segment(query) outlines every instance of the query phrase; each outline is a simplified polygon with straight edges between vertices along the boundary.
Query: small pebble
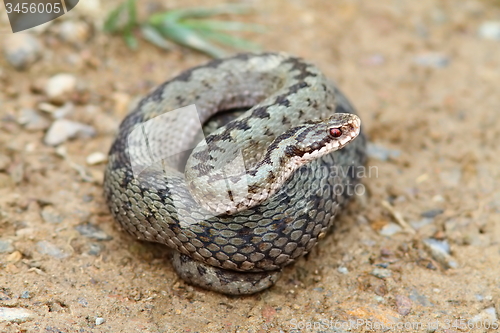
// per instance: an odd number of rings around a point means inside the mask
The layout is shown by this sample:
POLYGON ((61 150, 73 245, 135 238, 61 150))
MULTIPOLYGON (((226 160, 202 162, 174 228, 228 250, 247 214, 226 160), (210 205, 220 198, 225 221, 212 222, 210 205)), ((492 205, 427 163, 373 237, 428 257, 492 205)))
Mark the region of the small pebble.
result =
POLYGON ((402 227, 397 224, 393 223, 387 223, 379 232, 380 234, 384 236, 391 236, 397 233, 402 231, 402 227))
POLYGON ((103 10, 102 6, 101 5, 101 0, 86 0, 79 3, 78 4, 78 12, 83 13, 87 16, 92 17, 98 17, 102 16, 103 10))
POLYGON ((95 136, 96 132, 93 127, 87 125, 72 121, 64 119, 57 119, 51 126, 47 132, 44 140, 45 144, 52 146, 56 146, 63 143, 69 139, 76 137, 90 137, 95 136))
POLYGON ((478 36, 485 39, 494 40, 500 41, 500 21, 488 21, 481 24, 478 30, 478 36))
POLYGON ((432 209, 421 213, 421 217, 426 218, 433 218, 437 216, 438 215, 442 214, 445 211, 442 209, 432 209))
POLYGON ((101 241, 107 241, 112 239, 112 237, 108 235, 97 226, 90 223, 85 223, 83 224, 77 225, 75 228, 81 235, 86 237, 89 238, 101 241))
POLYGON ((76 77, 70 74, 61 73, 53 76, 47 81, 45 88, 45 92, 47 96, 51 102, 59 103, 63 103, 76 89, 77 85, 77 81, 76 77))
POLYGON ((20 33, 18 34, 8 34, 3 36, 2 39, 4 39, 3 46, 3 52, 8 63, 18 70, 24 70, 29 68, 34 62, 40 58, 42 51, 42 46, 36 37, 28 33, 20 33))
POLYGON ((441 195, 436 195, 432 197, 432 201, 442 203, 446 201, 446 199, 441 195))
POLYGON ((28 291, 24 291, 20 296, 21 299, 30 299, 31 297, 30 292, 28 291))
POLYGON ((20 116, 18 119, 18 123, 22 125, 26 129, 30 131, 38 131, 47 129, 50 125, 49 119, 47 119, 37 111, 29 108, 21 109, 20 116))
POLYGON ((339 266, 337 269, 338 272, 345 275, 349 273, 348 269, 344 266, 339 266))
POLYGON ((430 307, 430 306, 434 306, 433 303, 430 302, 426 296, 419 293, 418 290, 414 289, 412 289, 411 294, 410 292, 409 298, 411 301, 416 302, 423 306, 430 307))
POLYGON ((458 263, 451 257, 450 252, 450 248, 448 242, 445 240, 441 241, 433 238, 428 238, 423 240, 423 243, 426 247, 430 253, 433 259, 434 259, 446 268, 458 268, 458 263))
POLYGON ((382 268, 376 268, 372 270, 371 274, 376 277, 382 279, 388 278, 392 276, 392 271, 388 269, 382 268))
POLYGON ((0 307, 0 322, 6 322, 21 323, 34 319, 34 313, 26 309, 22 308, 18 308, 0 307))
POLYGON ((411 221, 410 224, 415 230, 418 230, 422 228, 427 225, 431 224, 434 220, 431 218, 423 218, 423 219, 416 221, 411 221))
POLYGON ((6 261, 6 262, 13 263, 19 262, 22 258, 23 256, 19 251, 15 251, 13 252, 7 256, 6 261))
POLYGON ((101 253, 103 249, 103 245, 98 243, 92 243, 90 244, 89 245, 89 249, 87 253, 90 255, 95 256, 99 256, 101 253))
POLYGON ((102 163, 107 161, 107 155, 103 154, 105 153, 98 152, 94 152, 87 156, 86 161, 87 164, 90 165, 94 165, 102 163))
POLYGON ((56 224, 60 223, 65 219, 51 206, 48 206, 44 207, 41 213, 41 215, 44 221, 48 223, 56 224))
POLYGON ((370 158, 374 158, 382 161, 386 161, 391 158, 395 158, 399 157, 401 153, 399 150, 395 150, 389 149, 377 144, 371 143, 369 142, 367 145, 367 154, 370 158))
POLYGON ((448 66, 450 62, 450 59, 446 56, 442 54, 436 53, 428 53, 424 54, 418 55, 413 58, 414 63, 416 64, 424 67, 443 68, 448 66))
POLYGON ((89 305, 88 301, 83 297, 78 297, 77 300, 78 303, 83 306, 86 307, 89 305))
POLYGON ((58 106, 48 103, 42 102, 37 105, 38 110, 51 114, 53 114, 58 108, 58 106))
POLYGON ((396 304, 398 313, 404 316, 408 315, 410 313, 412 306, 412 302, 408 297, 401 295, 396 295, 395 300, 396 298, 396 304))
POLYGON ((74 45, 81 45, 90 38, 90 28, 88 24, 84 22, 80 21, 73 21, 69 20, 61 23, 58 27, 58 36, 63 40, 74 45))
POLYGON ((12 244, 12 241, 10 240, 0 240, 0 253, 12 253, 15 249, 12 244))
POLYGON ((496 323, 498 319, 495 307, 488 307, 472 318, 471 317, 471 322, 475 324, 479 327, 485 328, 487 323, 492 324, 492 323, 496 323))
POLYGON ((105 321, 105 319, 100 317, 97 317, 95 321, 96 325, 100 325, 104 323, 105 321))
POLYGON ((52 116, 56 119, 60 119, 65 118, 70 115, 75 111, 75 107, 73 103, 71 102, 67 102, 62 106, 57 108, 53 111, 52 116))
POLYGON ((58 259, 64 259, 70 256, 68 254, 64 252, 59 248, 55 245, 47 241, 39 241, 36 245, 36 249, 39 253, 48 255, 58 259))
POLYGON ((111 98, 114 104, 114 108, 115 114, 119 116, 123 116, 127 114, 129 112, 131 104, 131 96, 125 93, 121 92, 114 92, 111 96, 111 98))

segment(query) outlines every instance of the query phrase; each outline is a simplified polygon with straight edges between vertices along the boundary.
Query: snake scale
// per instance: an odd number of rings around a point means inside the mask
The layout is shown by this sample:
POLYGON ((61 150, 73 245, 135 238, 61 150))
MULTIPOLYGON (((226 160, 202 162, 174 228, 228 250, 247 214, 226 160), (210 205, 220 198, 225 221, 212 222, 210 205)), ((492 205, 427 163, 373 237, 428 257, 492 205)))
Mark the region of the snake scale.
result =
POLYGON ((138 239, 165 244, 173 250, 172 264, 179 276, 189 283, 222 293, 235 295, 255 293, 273 285, 280 276, 282 268, 310 251, 332 224, 335 216, 353 194, 359 180, 357 169, 364 165, 366 140, 352 106, 333 82, 329 81, 315 66, 299 58, 282 53, 247 53, 213 61, 188 70, 161 85, 143 99, 123 121, 110 151, 104 182, 104 194, 111 213, 124 229, 138 239), (213 129, 200 133, 201 124, 212 124, 213 129), (222 125, 214 125, 209 121, 220 114, 222 125), (222 111, 241 110, 231 113, 222 111))

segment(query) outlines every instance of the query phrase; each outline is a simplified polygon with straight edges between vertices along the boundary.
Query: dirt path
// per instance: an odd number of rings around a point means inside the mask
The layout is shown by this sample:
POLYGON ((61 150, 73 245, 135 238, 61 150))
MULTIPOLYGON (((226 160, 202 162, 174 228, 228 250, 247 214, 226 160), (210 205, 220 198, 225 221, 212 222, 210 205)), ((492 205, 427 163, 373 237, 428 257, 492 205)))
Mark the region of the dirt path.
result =
MULTIPOLYGON (((112 219, 102 197, 103 164, 88 165, 86 158, 93 153, 107 153, 117 127, 132 100, 186 68, 205 62, 207 57, 184 49, 165 53, 142 42, 140 52, 130 52, 119 38, 106 36, 92 29, 72 41, 62 36, 61 20, 33 36, 41 43, 41 59, 24 71, 14 70, 5 57, 0 57, 0 307, 27 311, 27 320, 0 322, 0 332, 347 332, 370 331, 370 321, 384 324, 391 331, 409 331, 468 332, 467 324, 484 329, 488 319, 496 322, 500 304, 500 163, 498 111, 500 107, 500 41, 483 38, 477 31, 486 21, 500 21, 500 7, 493 2, 412 0, 268 1, 250 1, 257 11, 245 19, 267 26, 269 32, 253 37, 267 50, 284 51, 304 57, 318 65, 329 77, 334 78, 358 110, 372 142, 369 174, 364 181, 366 192, 340 219, 336 230, 322 241, 308 257, 285 269, 284 276, 273 288, 251 297, 228 297, 192 287, 179 280, 167 259, 168 254, 164 247, 136 242, 121 230, 112 219), (49 127, 58 116, 90 127, 79 128, 80 132, 95 136, 64 141, 57 149, 43 143, 49 127), (76 85, 61 102, 73 101, 71 105, 53 107, 46 92, 51 76, 68 72, 76 85)), ((200 5, 197 1, 166 1, 169 7, 200 5)), ((88 15, 71 17, 69 22, 91 22, 88 15)), ((112 1, 96 9, 106 12, 118 2, 112 1)))

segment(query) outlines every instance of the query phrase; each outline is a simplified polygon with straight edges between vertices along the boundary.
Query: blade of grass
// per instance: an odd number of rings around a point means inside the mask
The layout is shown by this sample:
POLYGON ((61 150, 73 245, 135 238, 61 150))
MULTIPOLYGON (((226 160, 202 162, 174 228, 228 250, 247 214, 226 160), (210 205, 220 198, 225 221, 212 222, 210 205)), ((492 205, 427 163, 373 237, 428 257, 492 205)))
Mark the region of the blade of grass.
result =
POLYGON ((110 13, 106 19, 103 27, 105 32, 116 32, 118 29, 117 25, 118 25, 120 19, 120 15, 121 15, 125 8, 126 3, 123 3, 116 8, 112 11, 110 13))
POLYGON ((251 24, 239 22, 229 21, 203 20, 198 20, 186 19, 179 22, 185 27, 195 29, 217 31, 237 31, 260 32, 265 32, 264 27, 256 24, 251 24))
POLYGON ((127 8, 129 16, 128 23, 131 26, 133 26, 137 24, 137 20, 136 1, 134 0, 128 0, 127 3, 127 8))
POLYGON ((133 35, 131 31, 127 30, 124 30, 123 33, 123 37, 128 47, 134 50, 136 50, 138 46, 138 42, 134 35, 133 35))
POLYGON ((170 50, 173 48, 173 44, 163 37, 161 33, 154 27, 150 25, 146 24, 145 24, 141 26, 141 31, 143 38, 150 42, 151 43, 161 48, 166 50, 170 50))
POLYGON ((212 8, 197 8, 177 9, 162 13, 152 15, 149 19, 149 23, 154 24, 158 24, 165 21, 170 22, 175 22, 182 19, 189 18, 200 18, 219 15, 226 14, 241 14, 248 13, 251 8, 247 6, 243 5, 225 5, 212 8))
POLYGON ((157 30, 161 32, 162 35, 175 42, 192 48, 207 54, 212 57, 219 58, 225 56, 226 53, 223 50, 212 44, 195 32, 194 31, 175 24, 163 24, 159 26, 155 26, 157 30))

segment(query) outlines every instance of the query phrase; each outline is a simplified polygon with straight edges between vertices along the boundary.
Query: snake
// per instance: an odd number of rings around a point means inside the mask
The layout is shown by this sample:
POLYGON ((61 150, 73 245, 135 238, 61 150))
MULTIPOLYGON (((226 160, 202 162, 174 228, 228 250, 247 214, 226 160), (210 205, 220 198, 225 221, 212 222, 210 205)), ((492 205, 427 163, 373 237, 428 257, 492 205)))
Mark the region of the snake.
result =
POLYGON ((366 138, 360 127, 361 122, 352 105, 333 81, 328 79, 316 66, 299 57, 280 52, 240 53, 189 69, 155 88, 123 119, 110 149, 103 183, 105 200, 114 218, 124 230, 139 240, 160 243, 172 249, 172 265, 179 277, 189 284, 228 295, 245 295, 259 292, 274 285, 281 275, 284 267, 307 254, 331 228, 335 217, 355 194, 361 179, 360 171, 366 160, 366 138))

